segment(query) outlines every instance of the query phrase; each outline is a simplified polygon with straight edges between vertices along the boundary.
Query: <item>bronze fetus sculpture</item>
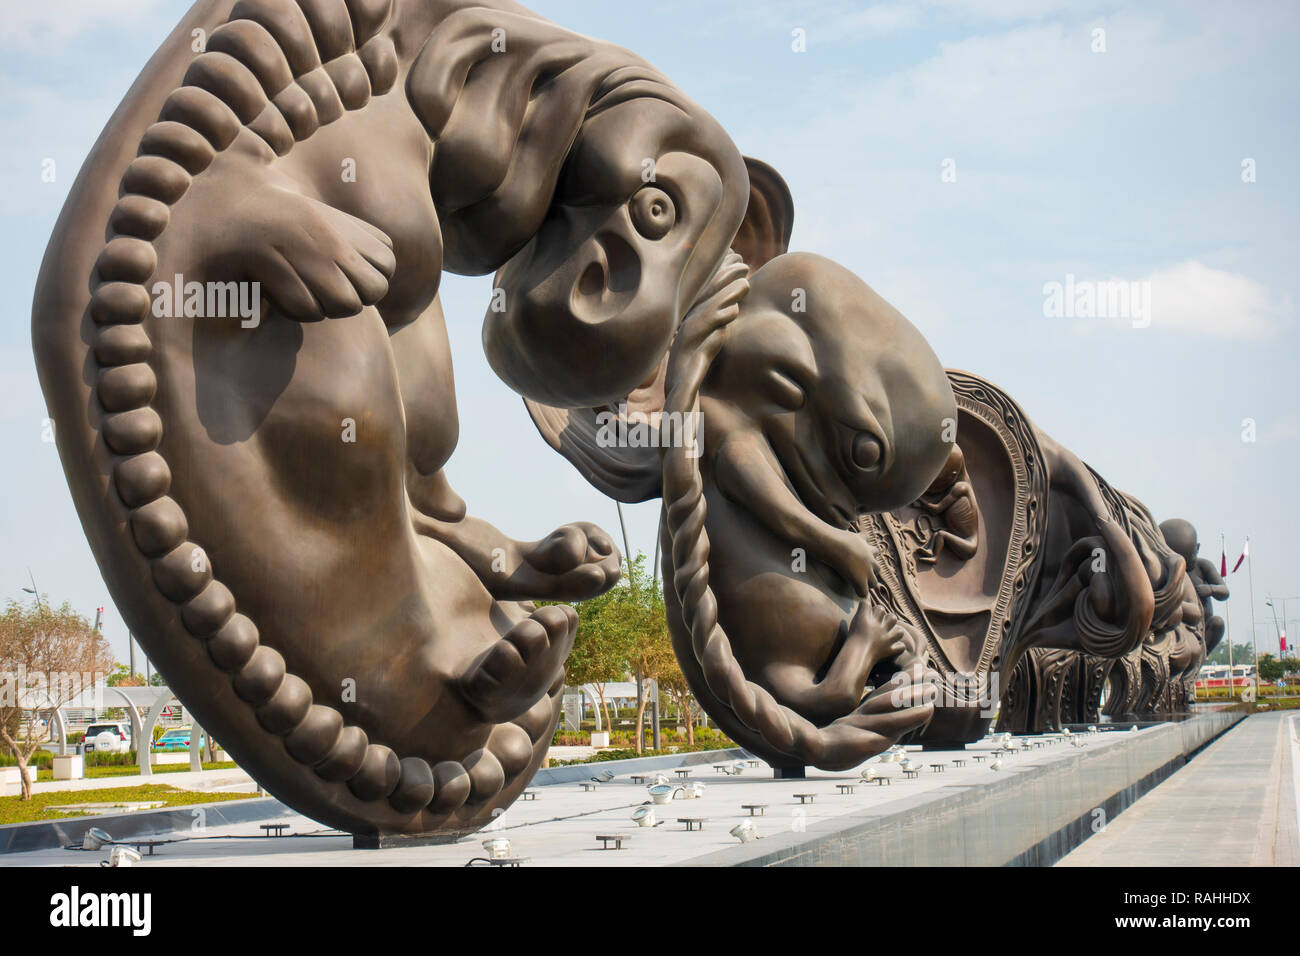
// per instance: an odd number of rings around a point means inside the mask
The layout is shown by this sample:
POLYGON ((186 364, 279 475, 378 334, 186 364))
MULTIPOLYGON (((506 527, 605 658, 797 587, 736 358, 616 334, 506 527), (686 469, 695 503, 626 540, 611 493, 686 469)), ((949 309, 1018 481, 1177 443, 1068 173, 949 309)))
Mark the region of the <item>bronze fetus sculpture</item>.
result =
MULTIPOLYGON (((1074 651, 1034 649, 1020 664, 1004 699, 1004 714, 1000 727, 1035 732, 1060 729, 1063 725, 1095 722, 1103 714, 1115 720, 1162 718, 1187 711, 1193 696, 1195 679, 1206 653, 1206 612, 1196 580, 1220 580, 1217 570, 1206 560, 1204 569, 1198 568, 1196 531, 1187 521, 1172 519, 1157 525, 1148 508, 1131 495, 1115 492, 1096 478, 1111 502, 1115 519, 1127 527, 1149 577, 1153 603, 1149 627, 1138 646, 1117 657, 1074 651)), ((1226 588, 1208 584, 1204 595, 1226 594, 1226 588)))
POLYGON ((1132 526, 1120 497, 1090 468, 1034 425, 1014 401, 993 384, 966 372, 949 371, 958 407, 949 462, 924 496, 892 513, 864 516, 861 530, 877 550, 883 602, 925 636, 939 699, 933 719, 913 740, 934 747, 960 746, 984 735, 1000 702, 999 729, 1021 731, 1059 722, 1054 715, 1085 682, 1093 699, 1103 677, 1092 670, 1075 678, 1084 657, 1109 661, 1136 647, 1150 628, 1154 602, 1153 583, 1165 567, 1132 526), (941 529, 935 525, 936 512, 944 516, 941 529))
POLYGON ((786 254, 768 261, 751 277, 747 294, 739 277, 687 317, 674 346, 667 374, 666 414, 699 414, 703 424, 699 446, 664 449, 664 569, 670 630, 680 665, 701 704, 731 737, 778 768, 846 769, 881 751, 924 724, 933 710, 924 673, 924 647, 917 634, 873 601, 874 554, 855 526, 859 514, 887 510, 922 494, 950 453, 941 436, 943 420, 956 414, 943 366, 917 330, 855 275, 818 255, 786 254))
POLYGON ((1229 590, 1215 564, 1199 554, 1200 543, 1195 527, 1185 519, 1170 519, 1160 523, 1160 529, 1166 542, 1172 550, 1184 559, 1186 566, 1186 573, 1201 606, 1200 618, 1203 623, 1203 638, 1206 656, 1213 651, 1225 634, 1225 622, 1214 611, 1214 601, 1226 601, 1229 596, 1229 590))
POLYGON ((1185 712, 1194 698, 1196 676, 1208 653, 1223 635, 1224 623, 1213 612, 1213 599, 1226 599, 1227 589, 1213 564, 1199 555, 1199 544, 1195 527, 1183 519, 1168 519, 1158 525, 1163 542, 1186 566, 1178 581, 1177 600, 1153 622, 1152 631, 1137 653, 1115 663, 1106 712, 1119 719, 1163 717, 1185 712))
POLYGON ((930 527, 928 541, 914 553, 917 561, 930 564, 936 563, 946 547, 949 553, 962 560, 970 559, 978 551, 980 517, 978 504, 960 445, 955 443, 951 447, 950 455, 939 475, 924 495, 917 499, 914 505, 934 516, 935 524, 930 527))
POLYGON ((542 760, 558 715, 562 667, 576 625, 571 609, 528 605, 527 598, 577 599, 601 592, 617 580, 619 557, 610 537, 591 524, 568 525, 540 542, 517 542, 467 513, 442 470, 459 440, 448 343, 437 292, 441 269, 472 275, 499 271, 483 334, 490 362, 507 383, 542 406, 598 403, 625 395, 660 367, 679 321, 720 266, 738 232, 758 243, 771 222, 742 223, 751 196, 744 160, 719 125, 648 64, 624 50, 562 30, 513 3, 439 0, 199 0, 146 67, 88 157, 54 231, 35 292, 32 341, 73 499, 107 583, 130 628, 195 717, 272 793, 313 818, 362 835, 472 831, 516 797, 542 760))

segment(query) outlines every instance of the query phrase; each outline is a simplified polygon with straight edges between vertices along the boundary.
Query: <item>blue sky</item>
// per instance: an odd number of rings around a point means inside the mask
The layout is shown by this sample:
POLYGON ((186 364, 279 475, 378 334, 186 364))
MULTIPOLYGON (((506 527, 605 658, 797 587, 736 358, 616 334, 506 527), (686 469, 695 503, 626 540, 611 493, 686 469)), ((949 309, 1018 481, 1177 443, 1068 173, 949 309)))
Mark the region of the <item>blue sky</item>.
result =
MULTIPOLYGON (((787 178, 797 203, 793 248, 827 254, 858 273, 922 329, 946 364, 980 373, 1008 390, 1038 424, 1163 518, 1185 516, 1200 528, 1204 551, 1217 559, 1222 531, 1233 559, 1251 535, 1261 651, 1278 647, 1264 595, 1290 598, 1291 633, 1300 635, 1300 510, 1294 500, 1300 442, 1296 306, 1300 285, 1299 71, 1295 56, 1300 10, 1294 3, 1076 3, 1035 0, 862 4, 757 0, 659 0, 653 5, 554 0, 531 7, 567 28, 623 44, 655 64, 722 122, 744 152, 772 163, 787 178), (1044 286, 1074 278, 1150 282, 1154 319, 1147 329, 1125 320, 1044 317, 1044 286), (1242 182, 1243 160, 1254 160, 1255 182, 1242 182), (1242 441, 1245 419, 1254 421, 1255 441, 1242 441), (792 49, 796 29, 807 39, 803 53, 792 49)), ((44 412, 29 345, 30 297, 47 238, 80 162, 138 71, 188 6, 183 0, 46 0, 6 6, 0 29, 0 286, 10 291, 0 314, 0 442, 10 453, 0 479, 0 596, 22 598, 30 567, 41 590, 88 613, 107 604, 106 632, 124 660, 127 637, 80 529, 53 445, 41 441, 44 412), (56 182, 42 182, 42 162, 55 159, 56 182)), ((447 277, 442 290, 456 366, 463 442, 448 471, 473 510, 517 537, 537 537, 569 519, 593 519, 618 534, 616 510, 538 439, 518 399, 491 374, 478 343, 490 280, 447 277), (537 459, 523 474, 501 462, 502 447, 528 448, 537 459)), ((1249 640, 1250 608, 1244 571, 1230 580, 1233 640, 1249 640)), ((656 506, 626 508, 632 549, 653 550, 656 506)))

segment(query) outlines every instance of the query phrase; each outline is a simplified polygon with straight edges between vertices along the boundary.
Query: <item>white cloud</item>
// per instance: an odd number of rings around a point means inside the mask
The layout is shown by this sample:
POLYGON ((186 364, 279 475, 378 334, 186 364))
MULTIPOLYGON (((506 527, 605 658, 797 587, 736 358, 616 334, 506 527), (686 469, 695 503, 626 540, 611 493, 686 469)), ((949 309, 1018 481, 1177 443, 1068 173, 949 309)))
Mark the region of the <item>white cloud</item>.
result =
POLYGON ((1057 14, 1084 15, 1101 6, 1100 2, 1082 2, 1078 0, 929 0, 929 4, 949 14, 974 20, 995 21, 1014 21, 1042 19, 1057 14))
POLYGON ((63 41, 105 25, 121 26, 153 14, 158 8, 168 4, 170 0, 23 0, 23 2, 6 3, 0 22, 0 48, 35 48, 48 41, 63 41))
POLYGON ((1044 289, 1046 315, 1050 307, 1072 319, 1071 331, 1085 335, 1099 328, 1098 321, 1139 329, 1149 328, 1226 339, 1259 342, 1273 338, 1288 321, 1290 302, 1276 300, 1259 281, 1242 274, 1212 268, 1194 259, 1158 270, 1136 281, 1114 276, 1104 279, 1070 276, 1050 282, 1056 299, 1048 298, 1048 285, 1044 289))
POLYGON ((1039 21, 1056 16, 1085 17, 1102 6, 1105 0, 915 0, 875 3, 864 6, 854 0, 805 0, 797 4, 786 0, 756 0, 739 6, 743 18, 773 26, 801 25, 807 27, 819 43, 857 41, 864 37, 907 32, 929 24, 972 23, 1002 24, 1039 21))
POLYGON ((1155 272, 1144 280, 1151 284, 1152 327, 1187 331, 1223 338, 1261 340, 1270 338, 1281 329, 1287 310, 1282 303, 1275 302, 1264 285, 1245 275, 1214 269, 1193 259, 1155 272))

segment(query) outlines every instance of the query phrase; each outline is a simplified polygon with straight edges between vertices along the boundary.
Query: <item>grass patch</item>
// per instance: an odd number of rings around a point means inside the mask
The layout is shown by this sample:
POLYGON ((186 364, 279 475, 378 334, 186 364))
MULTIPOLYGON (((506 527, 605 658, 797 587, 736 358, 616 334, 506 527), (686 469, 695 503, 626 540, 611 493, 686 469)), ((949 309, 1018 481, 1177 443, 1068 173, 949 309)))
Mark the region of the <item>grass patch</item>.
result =
POLYGON ((149 784, 144 786, 74 791, 64 791, 34 794, 31 800, 23 802, 19 796, 0 797, 0 825, 17 823, 64 819, 74 815, 48 810, 50 806, 87 803, 162 801, 168 807, 228 801, 256 797, 255 793, 198 792, 181 790, 166 784, 149 784))
POLYGON ((1278 699, 1268 698, 1261 698, 1253 704, 1254 712, 1266 712, 1270 710, 1287 710, 1300 709, 1300 699, 1292 698, 1282 698, 1278 699))
MULTIPOLYGON (((139 773, 139 766, 117 766, 87 767, 85 773, 86 779, 133 776, 139 773)), ((190 772, 189 763, 183 764, 168 764, 153 766, 153 775, 184 772, 190 772)), ((228 770, 238 768, 234 762, 206 762, 202 764, 203 770, 228 770)), ((53 769, 39 771, 36 782, 53 782, 53 769)))
POLYGON ((735 748, 737 745, 728 740, 723 743, 698 744, 694 746, 684 746, 657 750, 647 748, 640 753, 631 748, 602 750, 589 757, 571 760, 551 759, 548 766, 555 767, 568 766, 647 757, 677 755, 735 748))

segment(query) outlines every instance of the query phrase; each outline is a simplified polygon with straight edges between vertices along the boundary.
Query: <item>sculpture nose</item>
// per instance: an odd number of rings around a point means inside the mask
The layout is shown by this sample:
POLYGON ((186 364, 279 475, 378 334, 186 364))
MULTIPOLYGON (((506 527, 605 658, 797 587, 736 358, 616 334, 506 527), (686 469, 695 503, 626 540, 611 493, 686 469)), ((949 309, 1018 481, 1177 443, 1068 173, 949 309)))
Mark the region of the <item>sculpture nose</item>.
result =
POLYGON ((607 229, 596 233, 577 250, 572 268, 575 275, 569 300, 570 309, 574 317, 587 324, 598 324, 620 315, 635 299, 641 284, 641 261, 629 241, 615 230, 607 229))

